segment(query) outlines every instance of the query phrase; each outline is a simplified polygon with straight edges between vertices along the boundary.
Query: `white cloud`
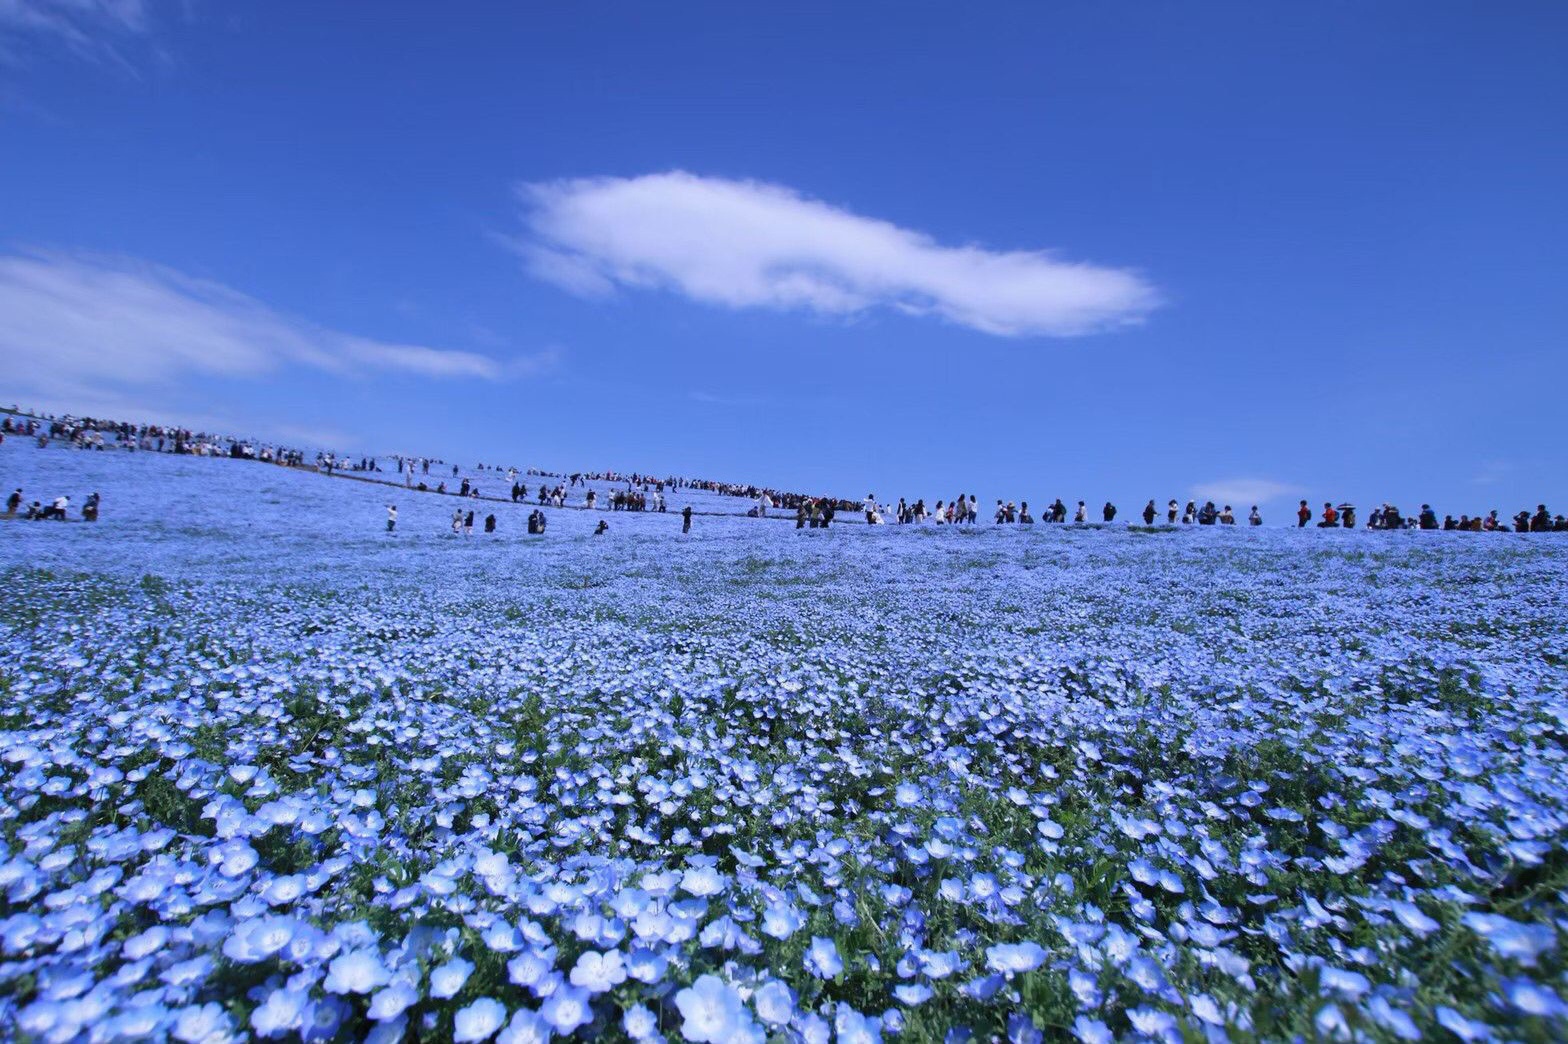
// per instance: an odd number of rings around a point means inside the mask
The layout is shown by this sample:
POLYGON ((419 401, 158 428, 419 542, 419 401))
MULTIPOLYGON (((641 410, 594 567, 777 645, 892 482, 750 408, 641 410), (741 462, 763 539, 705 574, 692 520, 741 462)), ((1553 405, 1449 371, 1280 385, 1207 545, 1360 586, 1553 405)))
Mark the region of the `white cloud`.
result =
POLYGON ((118 48, 125 41, 145 34, 148 29, 147 7, 143 0, 0 0, 0 57, 17 57, 19 49, 25 51, 29 40, 50 38, 60 41, 80 56, 122 62, 118 48))
POLYGON ((1191 491, 1201 498, 1234 505, 1244 505, 1261 504, 1280 497, 1298 497, 1302 491, 1298 486, 1266 479, 1237 478, 1216 481, 1194 486, 1191 491))
POLYGON ((619 286, 671 289, 703 303, 739 308, 797 309, 844 317, 879 307, 937 317, 999 336, 1075 335, 1136 323, 1159 302, 1157 292, 1131 270, 1065 261, 1046 251, 995 251, 972 245, 946 246, 920 232, 856 214, 773 184, 705 177, 678 171, 629 178, 574 179, 520 186, 527 232, 516 244, 534 274, 583 296, 604 295, 619 286))
POLYGON ((49 253, 0 255, 0 383, 10 397, 29 396, 66 404, 134 400, 137 393, 187 377, 263 375, 289 364, 348 376, 388 372, 409 373, 426 377, 496 379, 522 375, 559 359, 556 349, 507 363, 476 353, 385 342, 334 331, 285 315, 225 286, 133 259, 49 253))

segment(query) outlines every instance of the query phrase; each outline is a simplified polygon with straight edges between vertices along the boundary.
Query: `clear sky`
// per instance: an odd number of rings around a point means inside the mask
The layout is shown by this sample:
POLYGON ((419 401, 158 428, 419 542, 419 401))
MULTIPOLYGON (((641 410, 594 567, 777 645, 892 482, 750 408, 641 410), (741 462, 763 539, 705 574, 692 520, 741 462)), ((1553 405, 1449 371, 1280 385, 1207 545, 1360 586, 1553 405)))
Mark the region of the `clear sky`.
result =
POLYGON ((1560 3, 478 4, 0 0, 0 400, 48 407, 182 418, 361 452, 413 452, 542 467, 644 469, 851 495, 1116 500, 1127 514, 1151 496, 1259 502, 1278 520, 1299 495, 1465 511, 1568 502, 1568 6, 1560 3))

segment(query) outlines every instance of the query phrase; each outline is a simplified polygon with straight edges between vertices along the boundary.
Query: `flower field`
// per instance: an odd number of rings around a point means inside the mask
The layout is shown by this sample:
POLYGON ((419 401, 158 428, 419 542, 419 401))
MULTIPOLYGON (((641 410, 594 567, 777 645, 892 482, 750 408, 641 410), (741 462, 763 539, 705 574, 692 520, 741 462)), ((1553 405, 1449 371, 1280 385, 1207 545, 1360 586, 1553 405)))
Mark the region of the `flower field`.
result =
POLYGON ((1568 1033, 1568 543, 1557 537, 1435 533, 851 527, 802 532, 774 520, 704 518, 682 539, 678 517, 553 512, 548 537, 522 536, 524 508, 496 504, 500 533, 463 540, 445 530, 453 502, 244 462, 43 450, 0 447, 0 483, 105 497, 100 524, 0 522, 0 1037, 30 1040, 657 1040, 1562 1040, 1568 1033), (382 533, 385 502, 401 504, 398 533, 382 533))

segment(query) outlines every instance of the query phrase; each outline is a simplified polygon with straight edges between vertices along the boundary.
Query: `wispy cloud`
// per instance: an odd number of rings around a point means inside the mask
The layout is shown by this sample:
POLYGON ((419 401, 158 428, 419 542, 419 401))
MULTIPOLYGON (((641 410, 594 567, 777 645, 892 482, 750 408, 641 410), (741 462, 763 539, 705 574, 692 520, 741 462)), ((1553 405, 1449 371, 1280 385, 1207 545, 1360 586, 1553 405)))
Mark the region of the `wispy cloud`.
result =
POLYGON ((502 379, 542 372, 560 361, 557 349, 504 362, 476 353, 381 341, 333 330, 274 311, 254 299, 222 285, 134 259, 76 254, 41 253, 0 255, 0 382, 13 395, 46 397, 52 401, 121 401, 129 393, 200 376, 246 377, 267 374, 292 364, 349 377, 388 373, 412 374, 432 378, 502 379))
POLYGON ((60 43, 83 58, 126 64, 120 50, 127 42, 146 35, 149 27, 147 5, 141 0, 0 0, 0 60, 16 61, 30 49, 30 44, 45 40, 60 43))
POLYGON ((959 325, 1000 336, 1077 335, 1139 322, 1159 301, 1156 290, 1134 271, 1062 260, 1048 251, 998 251, 972 245, 946 246, 921 232, 850 212, 776 184, 705 177, 676 171, 636 177, 562 180, 520 186, 527 232, 515 243, 535 275, 580 295, 605 295, 618 286, 669 289, 708 304, 738 308, 798 309, 833 316, 849 316, 879 308, 939 317, 959 325))
POLYGON ((1237 478, 1216 481, 1193 486, 1191 491, 1198 497, 1222 503, 1251 505, 1264 503, 1282 497, 1298 497, 1302 491, 1298 486, 1268 479, 1246 478, 1237 478))

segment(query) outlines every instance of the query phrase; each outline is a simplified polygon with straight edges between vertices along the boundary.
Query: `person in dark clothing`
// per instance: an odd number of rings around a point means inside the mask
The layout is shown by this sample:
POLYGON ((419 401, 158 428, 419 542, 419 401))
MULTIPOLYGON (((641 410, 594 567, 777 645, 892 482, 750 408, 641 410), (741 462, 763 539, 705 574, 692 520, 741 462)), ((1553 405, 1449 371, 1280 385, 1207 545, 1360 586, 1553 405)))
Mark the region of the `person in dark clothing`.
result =
POLYGON ((1451 514, 1445 516, 1442 527, 1443 531, 1453 531, 1460 529, 1460 523, 1455 520, 1451 514))
POLYGON ((1198 517, 1198 524, 1207 526, 1215 524, 1219 513, 1215 505, 1212 501, 1207 501, 1204 506, 1199 512, 1198 517))
POLYGON ((1108 523, 1113 521, 1117 513, 1117 509, 1111 502, 1107 502, 1102 510, 1103 521, 1108 523))
POLYGON ((1248 520, 1250 526, 1261 526, 1263 521, 1257 505, 1253 505, 1249 513, 1248 520))
POLYGON ((1552 519, 1545 505, 1539 503, 1536 514, 1532 517, 1530 528, 1532 532, 1547 532, 1552 530, 1552 519))
POLYGON ((1311 517, 1311 511, 1306 500, 1302 499, 1299 504, 1297 515, 1298 519, 1298 528, 1302 528, 1306 527, 1311 517))
POLYGON ((464 478, 461 482, 459 495, 465 497, 469 495, 470 487, 470 479, 464 478))
POLYGON ((1529 532, 1530 526, 1530 513, 1526 510, 1522 510, 1514 516, 1514 531, 1518 533, 1524 533, 1529 532))
POLYGON ((689 533, 691 528, 692 510, 691 506, 687 505, 682 510, 683 525, 682 530, 683 533, 689 533))
POLYGON ((822 528, 827 529, 833 519, 836 509, 832 501, 828 501, 823 505, 822 522, 822 528))
POLYGON ((1146 526, 1153 526, 1157 513, 1155 502, 1152 498, 1146 505, 1143 511, 1143 518, 1146 526))
POLYGON ((9 496, 6 502, 6 514, 13 517, 17 512, 23 500, 23 493, 22 489, 18 488, 9 496))
POLYGON ((605 519, 600 519, 596 528, 594 531, 594 535, 601 535, 609 531, 609 527, 608 523, 605 519))
POLYGON ((1020 505, 1019 524, 1032 524, 1036 521, 1030 513, 1027 501, 1022 501, 1020 505))
POLYGON ((82 516, 84 521, 93 522, 98 521, 100 501, 100 494, 95 491, 87 497, 82 509, 82 516))
POLYGON ((796 506, 796 520, 795 524, 797 529, 801 529, 805 527, 807 515, 806 506, 804 500, 796 506))
POLYGON ((1423 504, 1418 517, 1419 521, 1419 528, 1423 530, 1436 530, 1440 527, 1435 513, 1429 504, 1423 504))
POLYGON ((493 513, 488 515, 485 520, 484 529, 487 534, 493 534, 496 529, 496 518, 493 513))

